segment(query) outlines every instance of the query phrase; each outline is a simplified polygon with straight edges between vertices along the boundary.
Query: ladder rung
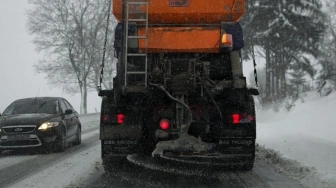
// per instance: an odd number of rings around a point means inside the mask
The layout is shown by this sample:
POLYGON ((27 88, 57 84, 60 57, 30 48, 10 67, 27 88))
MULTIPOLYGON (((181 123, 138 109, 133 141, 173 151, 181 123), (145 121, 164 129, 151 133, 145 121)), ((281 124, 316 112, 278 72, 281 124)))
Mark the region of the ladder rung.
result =
POLYGON ((125 86, 124 90, 125 92, 136 93, 140 92, 141 93, 145 93, 147 91, 147 87, 146 85, 140 86, 129 85, 125 86))
POLYGON ((146 72, 142 71, 128 71, 127 74, 146 74, 146 72))
POLYGON ((129 22, 145 22, 148 20, 146 19, 128 19, 129 22))
POLYGON ((142 56, 143 57, 148 55, 145 54, 140 54, 134 53, 136 54, 130 53, 126 55, 129 56, 142 56))
POLYGON ((128 36, 129 39, 145 39, 148 37, 144 36, 128 36))
POLYGON ((148 3, 146 2, 128 2, 128 4, 133 5, 145 5, 148 3))

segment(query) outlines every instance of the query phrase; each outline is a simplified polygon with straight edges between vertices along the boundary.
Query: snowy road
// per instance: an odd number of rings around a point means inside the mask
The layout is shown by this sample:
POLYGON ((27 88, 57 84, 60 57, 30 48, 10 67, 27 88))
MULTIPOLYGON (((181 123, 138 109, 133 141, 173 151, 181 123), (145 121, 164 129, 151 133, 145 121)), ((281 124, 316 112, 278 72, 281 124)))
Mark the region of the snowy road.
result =
POLYGON ((109 175, 105 174, 101 174, 96 180, 88 185, 81 187, 151 187, 166 187, 177 188, 194 187, 229 188, 266 188, 270 187, 277 188, 301 188, 302 186, 295 182, 275 172, 273 168, 258 161, 253 171, 249 172, 243 171, 223 170, 219 171, 220 170, 202 169, 194 166, 184 165, 175 165, 170 164, 169 170, 155 168, 155 170, 147 167, 140 167, 136 165, 128 163, 128 165, 122 169, 116 169, 114 173, 109 175))
POLYGON ((177 162, 163 162, 140 156, 129 156, 128 160, 125 159, 124 168, 115 169, 115 173, 109 174, 104 173, 101 165, 99 136, 98 127, 98 115, 91 115, 81 118, 83 126, 82 139, 82 145, 68 148, 64 153, 58 153, 44 154, 28 151, 23 153, 11 152, 7 152, 0 156, 0 187, 32 187, 36 188, 43 187, 66 187, 70 188, 79 187, 225 187, 233 187, 237 188, 254 187, 263 188, 270 187, 279 188, 283 187, 294 188, 302 188, 300 184, 276 172, 273 167, 260 160, 256 161, 255 168, 249 172, 206 168, 198 166, 184 164, 182 165, 177 162), (136 163, 128 162, 132 161, 136 163), (142 164, 141 166, 136 164, 142 164))

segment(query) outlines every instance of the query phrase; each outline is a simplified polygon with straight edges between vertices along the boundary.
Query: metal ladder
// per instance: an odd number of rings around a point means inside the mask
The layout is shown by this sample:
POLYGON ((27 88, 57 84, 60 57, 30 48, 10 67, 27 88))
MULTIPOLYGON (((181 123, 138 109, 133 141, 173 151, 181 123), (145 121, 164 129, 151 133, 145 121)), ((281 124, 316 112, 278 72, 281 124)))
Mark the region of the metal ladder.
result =
POLYGON ((129 91, 130 92, 139 92, 144 91, 147 87, 147 77, 148 73, 147 70, 148 62, 147 64, 148 56, 148 1, 144 2, 134 2, 126 1, 126 18, 125 23, 126 21, 126 27, 125 42, 126 44, 124 56, 125 68, 125 80, 124 84, 125 90, 129 91), (128 68, 128 57, 143 57, 145 62, 145 70, 135 70, 129 71, 128 68), (129 39, 137 39, 139 44, 139 40, 145 40, 145 52, 139 53, 129 53, 128 44, 129 39), (129 29, 130 22, 141 23, 145 23, 146 34, 143 36, 133 36, 129 36, 129 29), (130 6, 139 6, 139 10, 140 10, 140 6, 144 6, 146 7, 145 18, 140 18, 136 19, 134 18, 130 18, 130 14, 132 14, 132 12, 130 12, 130 6), (142 85, 132 85, 128 83, 128 78, 133 75, 142 75, 146 78, 144 78, 145 83, 142 85))

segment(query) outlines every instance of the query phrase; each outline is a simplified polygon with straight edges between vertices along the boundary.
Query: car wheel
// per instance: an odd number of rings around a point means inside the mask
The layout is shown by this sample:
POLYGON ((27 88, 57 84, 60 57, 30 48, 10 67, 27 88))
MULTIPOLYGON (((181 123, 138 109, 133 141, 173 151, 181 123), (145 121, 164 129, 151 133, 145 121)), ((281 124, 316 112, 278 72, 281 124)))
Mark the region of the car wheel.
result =
POLYGON ((66 136, 64 128, 62 128, 59 135, 58 136, 57 140, 56 141, 56 151, 59 152, 63 152, 65 150, 66 142, 66 136))
POLYGON ((78 124, 78 126, 76 134, 76 138, 74 142, 74 145, 80 145, 81 143, 81 128, 78 124))

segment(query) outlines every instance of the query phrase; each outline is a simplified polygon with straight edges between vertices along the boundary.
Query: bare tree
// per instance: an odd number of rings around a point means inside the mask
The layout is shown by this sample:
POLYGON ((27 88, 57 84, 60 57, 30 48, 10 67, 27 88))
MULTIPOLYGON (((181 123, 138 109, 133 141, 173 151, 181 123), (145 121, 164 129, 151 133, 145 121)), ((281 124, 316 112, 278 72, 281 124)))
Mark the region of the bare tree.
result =
POLYGON ((37 72, 46 74, 49 83, 58 86, 63 86, 64 90, 69 93, 81 93, 81 113, 87 113, 87 93, 91 85, 91 76, 92 72, 97 72, 97 68, 100 64, 102 55, 102 51, 105 33, 106 17, 111 12, 108 12, 109 0, 30 0, 30 3, 34 5, 33 9, 28 11, 28 26, 30 33, 35 36, 34 41, 37 50, 44 52, 45 56, 35 67, 37 72))
POLYGON ((105 54, 105 61, 104 66, 102 83, 100 85, 100 78, 102 67, 101 63, 103 54, 103 50, 104 46, 103 45, 99 46, 99 53, 93 58, 96 58, 95 62, 100 62, 93 64, 93 66, 92 73, 90 74, 88 79, 89 83, 89 88, 94 88, 98 93, 99 91, 99 86, 101 86, 103 90, 104 89, 112 89, 113 87, 113 78, 116 74, 116 63, 119 61, 114 57, 116 56, 113 45, 114 35, 114 29, 116 24, 116 20, 112 20, 108 28, 107 34, 107 38, 105 40, 105 36, 100 36, 100 40, 98 41, 107 40, 105 54))

